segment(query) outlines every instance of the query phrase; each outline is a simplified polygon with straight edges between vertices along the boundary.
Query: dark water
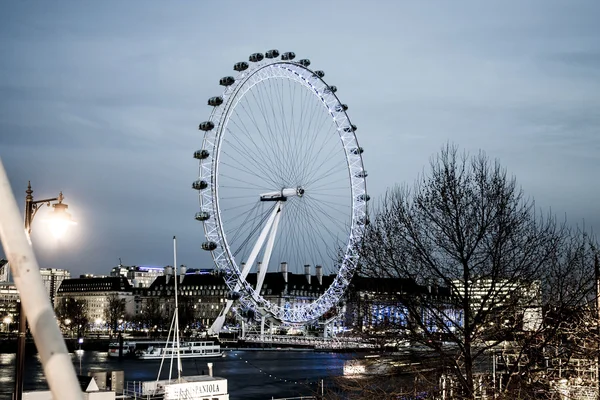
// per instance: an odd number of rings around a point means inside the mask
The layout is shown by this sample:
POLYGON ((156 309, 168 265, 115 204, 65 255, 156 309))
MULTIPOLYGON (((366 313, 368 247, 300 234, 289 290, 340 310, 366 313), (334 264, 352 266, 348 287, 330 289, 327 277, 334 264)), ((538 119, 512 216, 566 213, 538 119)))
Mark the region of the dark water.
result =
MULTIPOLYGON (((249 351, 227 351, 224 358, 183 360, 183 375, 195 375, 203 372, 208 373, 207 362, 213 362, 214 376, 227 378, 230 399, 266 400, 281 397, 289 397, 316 394, 318 390, 318 381, 341 375, 344 361, 353 357, 353 354, 326 353, 307 351, 249 351)), ((90 371, 117 370, 124 371, 126 381, 156 380, 161 361, 146 361, 131 359, 120 360, 107 357, 107 352, 85 351, 82 356, 71 354, 76 372, 85 375, 90 371)), ((26 357, 25 368, 24 390, 48 390, 42 368, 37 354, 26 357)), ((15 354, 0 354, 0 399, 10 399, 13 391, 15 354)), ((169 364, 166 360, 161 378, 167 378, 169 364)))

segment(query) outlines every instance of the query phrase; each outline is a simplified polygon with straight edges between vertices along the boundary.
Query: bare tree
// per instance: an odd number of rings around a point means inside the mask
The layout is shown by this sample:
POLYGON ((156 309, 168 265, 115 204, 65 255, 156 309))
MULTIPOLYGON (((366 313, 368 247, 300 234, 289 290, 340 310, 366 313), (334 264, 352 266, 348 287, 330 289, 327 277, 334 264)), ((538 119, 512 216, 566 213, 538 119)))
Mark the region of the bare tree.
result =
POLYGON ((195 308, 195 304, 193 298, 189 296, 180 296, 178 305, 179 309, 178 313, 179 327, 182 331, 186 331, 197 322, 197 313, 195 308))
POLYGON ((436 296, 427 291, 397 295, 409 315, 404 327, 407 337, 433 350, 458 380, 463 397, 474 398, 475 374, 480 370, 483 359, 488 359, 489 350, 501 343, 520 344, 517 353, 518 362, 510 368, 531 366, 534 358, 526 354, 536 343, 543 352, 543 347, 560 336, 560 321, 548 322, 552 316, 559 317, 570 310, 581 306, 593 296, 593 263, 589 262, 588 237, 557 222, 555 218, 536 213, 534 202, 526 197, 513 176, 509 177, 498 161, 490 161, 482 151, 474 157, 459 153, 456 147, 447 145, 430 161, 430 172, 419 178, 413 188, 398 187, 387 193, 367 230, 362 251, 362 274, 373 277, 408 278, 425 287, 434 285, 448 288, 447 296, 436 296))
POLYGON ((72 335, 75 331, 78 337, 82 336, 86 328, 89 321, 87 303, 70 297, 66 297, 61 299, 57 305, 56 312, 57 317, 62 327, 72 335))
POLYGON ((149 329, 149 332, 152 332, 152 336, 154 336, 158 330, 162 330, 165 328, 167 319, 165 311, 163 307, 164 303, 159 298, 153 297, 149 297, 145 299, 143 304, 143 308, 142 312, 140 316, 140 322, 149 329))
POLYGON ((117 331, 119 321, 124 319, 125 317, 126 306, 125 299, 121 298, 116 293, 112 293, 107 296, 107 304, 104 310, 104 317, 106 322, 109 327, 110 331, 110 336, 117 331))

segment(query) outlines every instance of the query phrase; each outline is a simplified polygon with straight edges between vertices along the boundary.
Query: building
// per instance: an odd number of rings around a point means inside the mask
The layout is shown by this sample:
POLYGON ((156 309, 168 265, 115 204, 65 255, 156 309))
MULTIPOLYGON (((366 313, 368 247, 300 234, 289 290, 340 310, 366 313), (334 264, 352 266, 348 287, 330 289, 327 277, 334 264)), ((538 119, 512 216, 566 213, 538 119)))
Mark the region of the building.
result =
POLYGON ((106 322, 106 315, 110 300, 112 295, 125 303, 125 314, 122 318, 126 319, 134 314, 134 305, 132 287, 126 277, 86 277, 63 280, 57 292, 56 299, 57 308, 63 302, 72 300, 84 303, 87 314, 87 318, 90 323, 92 329, 99 329, 105 326, 106 322))
POLYGON ((454 290, 453 296, 460 299, 468 295, 470 308, 475 312, 485 314, 494 319, 493 323, 514 324, 516 320, 524 331, 535 331, 540 327, 542 322, 541 289, 539 281, 528 282, 516 279, 511 280, 482 278, 470 282, 468 293, 466 295, 464 282, 457 280, 452 282, 454 290))
MULTIPOLYGON (((195 272, 187 273, 184 266, 177 277, 178 285, 179 319, 187 325, 188 320, 199 328, 208 326, 219 314, 224 305, 228 290, 224 280, 212 272, 195 272)), ((155 325, 170 323, 174 310, 174 291, 175 279, 172 267, 167 266, 164 274, 156 278, 149 287, 140 287, 134 288, 134 315, 138 317, 147 328, 151 328, 155 325), (148 321, 143 321, 145 316, 148 321)))
POLYGON ((424 299, 416 313, 430 332, 435 332, 441 327, 437 325, 442 323, 450 328, 460 317, 460 313, 452 306, 449 288, 433 285, 419 285, 414 280, 399 278, 372 278, 355 275, 346 291, 343 318, 338 323, 341 329, 356 329, 357 331, 399 329, 406 327, 409 322, 409 311, 406 305, 408 300, 412 305, 421 304, 421 302, 414 299, 424 299), (431 315, 433 303, 438 309, 445 309, 444 318, 436 318, 431 315))
POLYGON ((119 265, 111 270, 110 276, 123 276, 127 278, 132 286, 136 288, 147 288, 152 284, 157 277, 164 275, 164 271, 165 267, 147 266, 127 266, 119 265))
POLYGON ((68 279, 72 276, 69 271, 63 269, 49 268, 40 268, 40 274, 41 274, 43 283, 47 291, 53 306, 55 306, 54 299, 55 301, 56 294, 63 280, 68 279))
MULTIPOLYGON (((180 322, 183 314, 189 314, 183 317, 184 321, 193 321, 190 327, 203 329, 210 327, 225 307, 230 291, 223 278, 212 270, 187 270, 183 265, 178 275, 178 290, 179 312, 180 322)), ((315 268, 315 275, 311 275, 309 269, 305 267, 305 274, 290 274, 284 264, 282 271, 266 273, 261 290, 261 295, 267 300, 282 307, 294 308, 314 301, 324 293, 332 283, 335 275, 323 276, 321 268, 315 268)), ((134 288, 135 302, 135 315, 140 316, 156 315, 156 319, 169 322, 174 310, 174 285, 175 279, 172 267, 166 267, 164 275, 157 278, 149 288, 134 288)), ((255 287, 257 279, 257 272, 248 273, 246 280, 251 286, 255 287)), ((235 312, 231 309, 226 319, 229 324, 237 324, 235 312)))
POLYGON ((1 327, 0 331, 5 332, 9 332, 18 329, 19 313, 19 303, 20 301, 19 292, 14 284, 6 282, 0 282, 0 319, 1 327))
POLYGON ((9 281, 10 271, 10 267, 8 261, 5 259, 0 259, 0 282, 7 282, 9 281))

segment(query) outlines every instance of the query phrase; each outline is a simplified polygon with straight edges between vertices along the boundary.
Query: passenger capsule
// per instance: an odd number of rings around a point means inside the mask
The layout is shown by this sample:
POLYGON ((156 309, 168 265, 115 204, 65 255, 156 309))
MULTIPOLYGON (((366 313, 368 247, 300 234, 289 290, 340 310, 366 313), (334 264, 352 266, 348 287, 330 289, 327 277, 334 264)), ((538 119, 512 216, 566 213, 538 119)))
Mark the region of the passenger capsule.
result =
POLYGON ((222 104, 223 102, 223 98, 219 96, 215 96, 217 97, 213 97, 209 98, 208 103, 208 105, 213 106, 218 106, 222 104))
POLYGON ((209 219, 210 218, 210 214, 208 212, 202 211, 204 212, 197 212, 195 215, 195 219, 198 221, 205 221, 209 219))
POLYGON ((320 70, 316 70, 318 71, 314 71, 314 73, 317 77, 322 78, 326 75, 325 74, 324 71, 320 70))
POLYGON ((357 197, 358 202, 359 201, 368 201, 370 200, 370 196, 367 194, 362 194, 357 197))
POLYGON ((363 170, 355 174, 356 177, 359 178, 366 178, 368 175, 367 171, 363 170))
POLYGON ((324 92, 327 93, 333 93, 337 92, 337 87, 332 85, 333 86, 330 86, 326 88, 325 88, 324 92))
POLYGON ((208 183, 206 181, 202 180, 197 180, 193 182, 192 187, 194 189, 198 190, 202 190, 208 187, 208 183))
POLYGON ((309 59, 302 59, 298 61, 298 65, 299 64, 305 67, 308 67, 310 64, 311 63, 309 59))
POLYGON ((336 105, 335 109, 337 112, 341 112, 346 111, 348 110, 348 106, 345 104, 339 104, 337 105, 336 105))
POLYGON ((236 71, 240 72, 245 70, 249 68, 249 64, 247 62, 243 62, 243 61, 235 64, 233 69, 236 71))
POLYGON ((214 250, 217 248, 217 244, 215 242, 209 241, 207 242, 203 242, 201 246, 203 250, 210 251, 214 250))
POLYGON ((362 154, 364 151, 365 150, 361 147, 357 147, 359 148, 355 148, 351 150, 352 153, 356 155, 362 154))
POLYGON ((279 55, 280 54, 278 50, 274 49, 270 50, 265 53, 265 57, 268 58, 277 58, 279 55))
POLYGON ((199 130, 208 131, 213 129, 214 127, 214 123, 211 121, 205 121, 199 124, 199 130))
POLYGON ((228 291, 227 297, 226 295, 227 300, 232 300, 234 301, 240 299, 241 295, 239 292, 234 291, 230 291, 229 293, 228 291))
POLYGON ((344 131, 347 132, 353 132, 357 130, 357 126, 353 124, 352 124, 349 126, 344 128, 344 131))
POLYGON ((223 86, 228 86, 232 85, 235 81, 235 79, 231 76, 227 76, 220 79, 219 84, 223 86))
POLYGON ((287 53, 283 53, 281 57, 282 60, 293 60, 295 57, 295 53, 293 52, 285 52, 287 53))
POLYGON ((258 62, 262 61, 264 57, 262 53, 254 53, 249 56, 249 61, 254 62, 258 62))
POLYGON ((207 150, 203 149, 202 150, 198 150, 194 152, 194 158, 197 159, 207 159, 210 154, 207 150))

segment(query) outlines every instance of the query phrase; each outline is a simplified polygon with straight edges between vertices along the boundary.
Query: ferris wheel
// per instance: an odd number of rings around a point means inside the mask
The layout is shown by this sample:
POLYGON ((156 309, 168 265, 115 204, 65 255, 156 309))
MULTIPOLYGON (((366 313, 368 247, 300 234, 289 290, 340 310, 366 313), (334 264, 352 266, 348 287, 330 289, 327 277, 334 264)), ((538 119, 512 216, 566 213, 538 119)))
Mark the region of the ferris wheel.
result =
MULTIPOLYGON (((239 301, 238 309, 253 315, 272 318, 283 323, 302 323, 316 320, 340 300, 357 266, 358 258, 357 247, 362 237, 367 218, 366 172, 363 166, 362 149, 358 144, 355 127, 349 119, 346 105, 339 101, 336 87, 325 83, 323 71, 310 69, 309 59, 295 60, 295 53, 270 50, 265 53, 255 53, 232 67, 238 76, 223 76, 218 83, 225 88, 223 93, 207 100, 212 109, 209 119, 198 126, 204 133, 202 147, 193 154, 199 161, 199 177, 191 186, 199 192, 200 210, 194 217, 203 223, 206 239, 201 248, 211 252, 217 269, 222 273, 229 290, 227 303, 211 330, 220 331, 226 315, 234 301, 239 301), (311 274, 313 269, 327 287, 321 290, 316 300, 303 302, 275 301, 270 295, 273 288, 264 280, 268 272, 311 274)), ((304 285, 288 289, 288 293, 307 296, 304 285)))

